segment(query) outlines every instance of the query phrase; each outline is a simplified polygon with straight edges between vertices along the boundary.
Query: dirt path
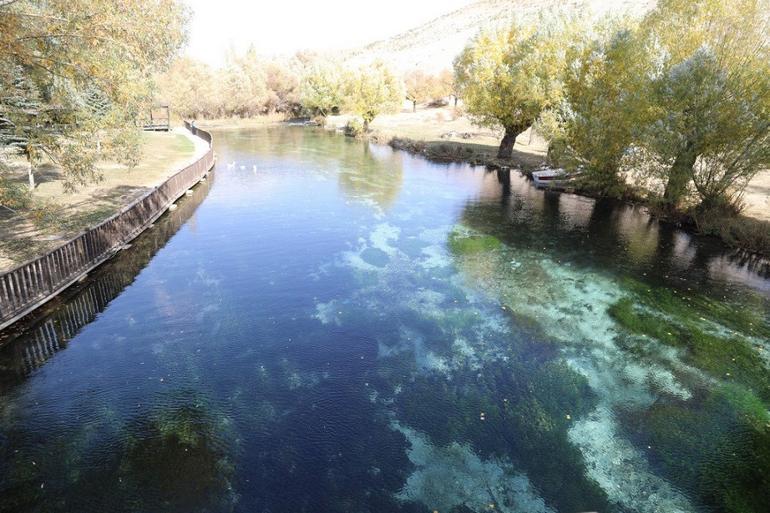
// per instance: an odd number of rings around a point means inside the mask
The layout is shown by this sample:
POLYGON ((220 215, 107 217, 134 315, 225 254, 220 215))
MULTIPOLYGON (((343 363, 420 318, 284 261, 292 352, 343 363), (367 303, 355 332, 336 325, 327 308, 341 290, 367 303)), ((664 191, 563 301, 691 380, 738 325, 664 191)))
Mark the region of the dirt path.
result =
POLYGON ((766 221, 770 221, 770 170, 766 170, 758 174, 750 183, 745 191, 744 200, 746 207, 743 213, 747 216, 766 221))
MULTIPOLYGON (((155 132, 144 134, 143 155, 139 164, 133 169, 114 163, 104 163, 99 166, 103 176, 100 182, 85 186, 72 193, 65 193, 60 171, 52 166, 43 166, 36 174, 38 185, 33 194, 36 200, 51 204, 55 219, 42 228, 26 215, 14 215, 6 211, 0 211, 0 271, 4 271, 41 254, 65 242, 84 230, 99 223, 151 188, 157 186, 177 171, 195 160, 207 150, 207 144, 184 129, 178 128, 169 133, 155 132)), ((26 173, 20 165, 14 177, 22 183, 26 183, 26 173)))

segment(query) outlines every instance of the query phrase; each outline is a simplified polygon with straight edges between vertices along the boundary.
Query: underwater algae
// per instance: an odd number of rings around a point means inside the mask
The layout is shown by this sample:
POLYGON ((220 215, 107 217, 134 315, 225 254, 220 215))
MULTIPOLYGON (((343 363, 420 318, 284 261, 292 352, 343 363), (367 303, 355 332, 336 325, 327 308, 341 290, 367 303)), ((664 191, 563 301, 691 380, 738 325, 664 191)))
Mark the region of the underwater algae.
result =
POLYGON ((458 230, 454 230, 450 235, 448 241, 448 245, 453 254, 464 254, 484 252, 496 249, 501 246, 500 240, 495 237, 490 235, 472 234, 458 230))
MULTIPOLYGON (((522 362, 509 362, 487 363, 477 375, 468 376, 456 375, 450 380, 428 375, 416 379, 396 397, 394 407, 398 421, 424 433, 438 447, 449 448, 460 441, 469 445, 478 456, 489 461, 507 461, 526 476, 548 505, 558 511, 606 509, 606 498, 601 490, 586 478, 579 451, 568 441, 568 431, 573 418, 578 418, 592 408, 594 400, 585 380, 557 360, 545 361, 533 367, 522 362)), ((513 508, 509 511, 527 511, 513 508)))
POLYGON ((653 338, 680 350, 682 359, 707 374, 712 382, 702 386, 690 401, 662 400, 643 412, 631 413, 625 424, 642 445, 646 445, 663 473, 684 489, 691 490, 702 504, 727 512, 748 513, 766 511, 770 481, 770 418, 767 408, 770 397, 770 371, 762 353, 766 349, 768 329, 767 320, 760 318, 750 310, 713 302, 692 292, 682 294, 628 280, 628 295, 610 307, 609 314, 626 330, 634 334, 653 338))
POLYGON ((234 476, 234 446, 226 441, 234 438, 225 416, 210 410, 210 402, 201 396, 190 402, 179 402, 178 398, 166 397, 158 405, 143 410, 134 417, 122 419, 110 408, 102 408, 91 422, 78 431, 61 433, 46 452, 25 444, 17 446, 11 458, 6 454, 3 459, 10 462, 12 486, 4 489, 1 511, 9 512, 30 509, 35 511, 58 512, 98 510, 121 512, 156 510, 199 512, 214 511, 232 511, 237 500, 232 484, 234 476), (53 475, 65 476, 62 480, 50 480, 53 475))
POLYGON ((609 308, 609 313, 623 328, 635 334, 647 336, 680 349, 682 353, 682 360, 707 373, 716 380, 740 383, 747 387, 764 400, 770 400, 770 371, 757 349, 744 334, 735 331, 707 332, 700 325, 688 318, 677 318, 659 311, 655 313, 650 307, 640 308, 639 303, 628 297, 620 300, 609 308))
POLYGON ((511 194, 502 196, 494 174, 464 166, 449 168, 320 132, 276 127, 220 135, 222 161, 238 161, 236 168, 218 170, 217 185, 190 223, 132 279, 132 284, 62 350, 15 383, 0 404, 0 512, 50 511, 289 512, 542 513, 593 511, 609 513, 756 513, 767 511, 767 398, 762 389, 770 357, 769 302, 736 276, 715 275, 709 266, 722 249, 670 233, 636 212, 533 190, 514 175, 511 194))
POLYGON ((714 301, 694 293, 682 294, 668 289, 658 290, 637 281, 581 276, 575 268, 547 261, 547 257, 505 247, 492 254, 470 254, 456 251, 457 265, 476 283, 501 301, 517 322, 540 329, 558 343, 571 368, 585 375, 600 398, 599 407, 570 431, 570 440, 582 450, 590 474, 610 495, 610 501, 638 510, 692 511, 695 507, 674 489, 649 474, 659 472, 701 505, 722 511, 759 512, 767 505, 766 480, 770 442, 767 438, 767 395, 770 373, 762 352, 766 350, 768 322, 753 310, 714 301), (613 481, 611 476, 622 471, 608 463, 615 458, 639 461, 624 471, 624 482, 613 481), (620 372, 626 376, 619 382, 601 376, 620 372), (617 437, 624 432, 629 438, 625 450, 617 437), (683 461, 693 467, 686 471, 676 466, 683 461), (607 441, 598 445, 595 439, 603 432, 607 441), (628 335, 650 337, 645 340, 628 339, 628 335), (617 364, 606 358, 616 352, 617 364), (662 349, 668 344, 676 353, 662 349), (646 369, 629 362, 640 362, 646 369), (591 291, 598 286, 604 291, 591 291))
POLYGON ((673 482, 694 494, 702 504, 720 511, 735 513, 759 513, 767 510, 767 492, 770 487, 770 416, 765 405, 739 385, 728 384, 706 392, 685 404, 674 401, 664 401, 651 406, 647 411, 632 413, 625 425, 640 444, 646 445, 654 463, 673 482))

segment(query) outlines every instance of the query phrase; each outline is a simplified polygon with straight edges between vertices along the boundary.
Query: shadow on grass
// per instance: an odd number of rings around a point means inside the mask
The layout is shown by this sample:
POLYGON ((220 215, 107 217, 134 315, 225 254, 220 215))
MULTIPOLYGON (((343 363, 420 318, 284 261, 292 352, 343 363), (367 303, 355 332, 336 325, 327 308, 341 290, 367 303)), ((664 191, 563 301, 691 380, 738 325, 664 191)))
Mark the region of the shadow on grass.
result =
POLYGON ((89 197, 73 204, 64 206, 53 203, 38 204, 33 210, 14 212, 0 208, 0 270, 7 269, 36 257, 102 222, 115 214, 128 203, 150 189, 146 187, 121 185, 107 189, 99 190, 89 197))

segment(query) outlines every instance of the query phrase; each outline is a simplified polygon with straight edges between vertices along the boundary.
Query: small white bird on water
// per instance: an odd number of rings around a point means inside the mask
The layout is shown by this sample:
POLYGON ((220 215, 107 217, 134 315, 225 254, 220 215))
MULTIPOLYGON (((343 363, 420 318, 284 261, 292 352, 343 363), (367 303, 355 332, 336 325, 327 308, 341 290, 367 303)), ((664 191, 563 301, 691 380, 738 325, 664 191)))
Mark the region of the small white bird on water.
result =
POLYGON ((227 168, 230 169, 234 168, 236 164, 235 161, 233 161, 227 164, 227 168))

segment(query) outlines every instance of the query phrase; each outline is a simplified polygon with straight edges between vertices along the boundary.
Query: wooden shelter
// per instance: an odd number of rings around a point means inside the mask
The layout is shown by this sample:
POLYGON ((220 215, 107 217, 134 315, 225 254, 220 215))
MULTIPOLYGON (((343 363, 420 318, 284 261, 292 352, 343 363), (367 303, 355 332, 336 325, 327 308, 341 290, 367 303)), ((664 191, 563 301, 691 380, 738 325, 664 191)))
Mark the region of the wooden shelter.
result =
POLYGON ((149 119, 143 125, 143 129, 147 131, 170 131, 170 109, 168 104, 155 107, 150 110, 149 119))

